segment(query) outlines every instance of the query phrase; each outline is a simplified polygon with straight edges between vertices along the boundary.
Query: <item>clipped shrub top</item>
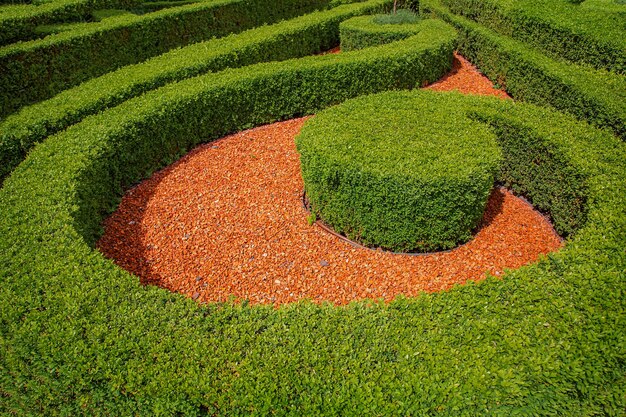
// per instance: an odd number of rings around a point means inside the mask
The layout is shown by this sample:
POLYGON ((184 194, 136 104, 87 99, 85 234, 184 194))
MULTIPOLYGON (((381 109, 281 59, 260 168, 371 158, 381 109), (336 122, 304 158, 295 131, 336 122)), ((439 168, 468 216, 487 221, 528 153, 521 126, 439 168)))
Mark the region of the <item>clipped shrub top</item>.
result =
MULTIPOLYGON (((379 19, 387 20, 387 15, 376 15, 374 16, 360 16, 349 19, 341 23, 340 28, 341 47, 342 51, 349 51, 383 44, 399 40, 404 39, 417 33, 420 29, 419 19, 413 22, 408 20, 402 23, 378 23, 379 19)), ((405 20, 405 17, 400 18, 405 20)))
POLYGON ((378 14, 374 16, 373 22, 377 24, 383 25, 388 24, 412 24, 416 23, 420 20, 420 16, 414 12, 410 10, 406 9, 400 9, 395 12, 397 13, 378 14))
POLYGON ((493 134, 486 125, 465 117, 464 109, 446 105, 445 95, 390 92, 352 100, 322 112, 306 123, 296 141, 300 154, 305 187, 313 212, 336 230, 366 245, 377 246, 396 251, 430 251, 451 248, 470 239, 473 230, 482 216, 486 202, 492 188, 501 156, 493 134))
POLYGON ((401 176, 427 182, 440 179, 466 178, 478 171, 496 171, 499 152, 492 134, 485 125, 469 119, 460 117, 461 111, 453 108, 442 108, 436 95, 425 101, 403 93, 384 93, 378 95, 355 99, 323 111, 305 124, 297 142, 301 148, 314 148, 318 156, 334 163, 352 165, 359 170, 387 176, 401 176))

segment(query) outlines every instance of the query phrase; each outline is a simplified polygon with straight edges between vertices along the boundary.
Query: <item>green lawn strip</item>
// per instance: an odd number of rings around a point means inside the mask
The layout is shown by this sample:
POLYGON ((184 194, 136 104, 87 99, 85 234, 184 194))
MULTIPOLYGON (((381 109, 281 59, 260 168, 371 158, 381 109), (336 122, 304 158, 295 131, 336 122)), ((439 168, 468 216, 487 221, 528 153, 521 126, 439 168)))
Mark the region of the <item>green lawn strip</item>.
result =
POLYGON ((519 41, 504 37, 470 20, 452 13, 437 0, 423 0, 420 6, 423 13, 432 13, 456 27, 459 32, 459 51, 478 67, 490 79, 504 88, 513 98, 541 105, 549 105, 588 121, 598 126, 609 129, 622 139, 626 138, 626 77, 605 71, 595 70, 563 61, 552 59, 519 41))
POLYGON ((390 4, 389 0, 371 0, 366 2, 344 5, 325 11, 317 12, 272 25, 264 26, 233 35, 196 44, 172 51, 142 63, 124 67, 65 91, 50 99, 24 108, 19 112, 6 118, 0 125, 0 183, 23 158, 33 145, 50 135, 64 129, 85 117, 120 103, 130 98, 173 81, 191 77, 206 72, 247 65, 263 61, 280 60, 309 55, 335 46, 339 41, 339 22, 357 14, 380 11, 390 4))
MULTIPOLYGON (((138 280, 106 260, 91 247, 104 210, 113 208, 121 195, 121 186, 131 184, 194 144, 243 127, 308 113, 353 95, 398 85, 403 76, 431 66, 435 50, 417 46, 412 39, 351 53, 252 66, 188 80, 154 91, 87 119, 36 147, 0 190, 0 201, 5 213, 0 219, 0 368, 1 412, 55 415, 326 415, 345 414, 474 416, 479 415, 620 415, 625 406, 626 308, 624 300, 626 255, 626 146, 611 135, 549 109, 493 99, 447 94, 441 105, 463 108, 468 116, 492 125, 511 167, 522 165, 547 146, 564 173, 574 168, 586 186, 588 219, 560 252, 496 280, 386 304, 360 302, 341 308, 304 302, 279 308, 215 303, 203 306, 165 290, 141 286, 138 280), (522 126, 521 138, 513 132, 522 126)), ((526 193, 543 192, 531 178, 513 178, 526 193)), ((428 100, 437 93, 416 92, 428 100)), ((445 32, 427 39, 435 43, 445 32)))
POLYGON ((271 23, 327 7, 329 0, 211 0, 185 6, 175 7, 140 16, 136 15, 121 16, 82 26, 76 29, 48 36, 44 39, 14 44, 0 48, 0 89, 3 93, 0 97, 0 116, 5 116, 25 105, 51 97, 60 92, 89 79, 107 73, 125 65, 134 64, 177 47, 241 31, 266 23, 271 23))
MULTIPOLYGON (((237 369, 246 367, 244 346, 252 347, 252 358, 265 331, 285 331, 282 325, 290 310, 213 306, 201 309, 177 295, 152 287, 141 287, 137 279, 113 266, 91 247, 100 229, 101 216, 116 205, 122 189, 196 144, 250 126, 313 112, 356 95, 394 88, 407 88, 437 79, 451 67, 455 30, 439 21, 428 21, 418 35, 404 41, 352 53, 311 57, 276 63, 267 63, 198 77, 163 87, 87 119, 37 146, 0 191, 3 214, 0 218, 0 365, 0 411, 37 414, 99 415, 158 414, 198 415, 218 409, 233 416, 249 410, 243 397, 232 402, 227 398, 238 390, 237 369), (249 317, 241 321, 240 313, 249 317)), ((270 389, 266 400, 258 402, 260 410, 276 407, 270 389)))
POLYGON ((626 4, 621 6, 621 10, 610 10, 568 4, 565 0, 523 0, 519 1, 503 0, 443 0, 442 3, 454 13, 467 17, 495 31, 504 36, 508 36, 539 49, 555 58, 561 57, 576 63, 585 63, 599 69, 605 69, 622 74, 626 74, 626 4))
POLYGON ((376 16, 359 16, 346 20, 340 24, 340 28, 341 50, 344 52, 387 43, 399 40, 404 39, 415 34, 419 27, 416 23, 398 24, 380 24, 375 21, 376 16))

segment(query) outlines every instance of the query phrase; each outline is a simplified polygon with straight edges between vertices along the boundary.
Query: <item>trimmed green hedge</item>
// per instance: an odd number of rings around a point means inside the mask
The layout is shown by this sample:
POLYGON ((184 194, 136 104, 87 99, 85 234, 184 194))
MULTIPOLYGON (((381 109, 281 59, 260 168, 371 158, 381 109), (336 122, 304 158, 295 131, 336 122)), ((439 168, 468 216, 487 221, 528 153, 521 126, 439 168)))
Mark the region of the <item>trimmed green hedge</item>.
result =
POLYGON ((23 5, 7 7, 0 10, 0 45, 5 45, 12 42, 31 39, 38 36, 34 28, 41 25, 48 25, 54 23, 88 20, 95 8, 132 7, 138 5, 138 0, 61 0, 37 5, 23 5))
POLYGON ((306 193, 313 213, 336 231, 367 246, 388 249, 398 252, 426 252, 452 248, 470 240, 482 216, 498 170, 501 156, 493 134, 482 124, 460 117, 457 113, 462 110, 440 99, 445 96, 391 92, 352 100, 322 112, 306 123, 296 141, 299 153, 306 193))
MULTIPOLYGON (((541 198, 561 194, 558 180, 543 186, 535 176, 544 164, 527 164, 549 148, 552 166, 565 174, 575 171, 585 188, 587 223, 576 231, 564 249, 531 266, 507 273, 503 280, 491 279, 441 293, 384 303, 358 302, 343 308, 303 303, 282 307, 217 304, 201 306, 177 294, 147 286, 103 258, 92 246, 104 212, 115 207, 124 186, 130 185, 195 144, 252 125, 304 114, 361 92, 402 85, 402 75, 426 70, 435 55, 423 46, 418 60, 408 65, 406 55, 416 50, 416 39, 350 53, 259 65, 184 81, 134 99, 88 119, 36 147, 0 190, 0 362, 0 412, 27 415, 385 415, 498 416, 521 415, 621 415, 626 406, 625 268, 626 262, 626 145, 610 135, 552 110, 506 101, 449 94, 446 106, 464 107, 492 125, 511 169, 504 173, 526 194, 541 198)), ((426 36, 425 30, 415 37, 434 42, 443 34, 426 36)))
POLYGON ((582 9, 563 0, 442 0, 442 4, 448 7, 453 13, 465 16, 505 36, 509 36, 526 44, 540 49, 553 57, 561 57, 576 63, 587 63, 599 69, 605 69, 626 75, 626 6, 623 6, 621 12, 612 12, 590 8, 582 9))
POLYGON ((549 105, 588 121, 600 127, 609 129, 622 139, 626 139, 626 78, 622 76, 579 66, 566 62, 551 59, 522 43, 499 35, 488 29, 468 19, 453 14, 437 0, 422 0, 420 6, 422 14, 433 14, 453 25, 459 32, 459 51, 493 81, 503 87, 513 98, 541 105, 549 105))
POLYGON ((140 16, 121 16, 86 25, 76 29, 49 36, 44 39, 16 44, 0 48, 0 89, 3 93, 0 97, 0 116, 6 115, 24 105, 48 98, 76 84, 111 71, 124 65, 133 64, 162 53, 170 49, 215 37, 238 32, 265 23, 269 23, 326 7, 329 0, 211 0, 190 5, 171 8, 140 16))
POLYGON ((38 6, 28 5, 13 6, 4 10, 0 14, 0 45, 5 45, 12 42, 29 39, 33 36, 35 27, 40 25, 63 21, 72 21, 84 19, 89 15, 92 9, 92 2, 87 0, 66 0, 61 2, 54 2, 38 6))
POLYGON ((380 24, 375 22, 376 16, 360 16, 346 20, 340 24, 340 30, 341 50, 345 52, 384 44, 395 41, 404 39, 415 34, 419 30, 419 26, 415 23, 409 24, 380 24))
POLYGON ((19 112, 8 117, 0 126, 0 183, 25 156, 32 146, 46 137, 63 129, 87 116, 116 105, 130 98, 159 87, 170 82, 229 67, 238 67, 264 61, 281 60, 308 55, 331 48, 339 42, 339 22, 357 14, 379 11, 389 4, 390 0, 371 0, 366 2, 340 6, 330 10, 317 12, 269 26, 264 26, 241 33, 192 45, 172 51, 143 63, 124 67, 116 71, 88 81, 74 88, 65 91, 46 101, 24 108, 19 112))

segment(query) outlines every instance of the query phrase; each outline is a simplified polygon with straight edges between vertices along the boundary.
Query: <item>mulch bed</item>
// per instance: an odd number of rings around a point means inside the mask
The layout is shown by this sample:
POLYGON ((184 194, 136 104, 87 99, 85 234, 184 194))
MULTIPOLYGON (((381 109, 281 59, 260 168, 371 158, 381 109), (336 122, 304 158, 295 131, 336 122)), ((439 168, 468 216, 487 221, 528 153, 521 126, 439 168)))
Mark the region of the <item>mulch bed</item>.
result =
MULTIPOLYGON (((498 276, 506 269, 513 269, 535 261, 542 255, 561 248, 562 241, 545 218, 523 200, 502 189, 494 189, 487 206, 480 230, 470 242, 452 251, 418 256, 403 255, 356 247, 317 226, 308 224, 306 210, 302 204, 303 184, 294 139, 306 118, 301 118, 248 130, 199 147, 178 161, 127 192, 118 210, 105 221, 105 232, 96 247, 121 267, 139 276, 143 283, 156 285, 185 294, 201 302, 225 301, 232 296, 255 303, 272 303, 276 305, 307 299, 318 302, 329 301, 339 305, 365 298, 391 300, 400 294, 413 297, 423 291, 441 291, 470 280, 481 280, 489 273, 498 276)), ((504 97, 504 93, 491 87, 491 83, 458 55, 453 72, 428 88, 441 90, 458 88, 463 92, 488 93, 504 97)))

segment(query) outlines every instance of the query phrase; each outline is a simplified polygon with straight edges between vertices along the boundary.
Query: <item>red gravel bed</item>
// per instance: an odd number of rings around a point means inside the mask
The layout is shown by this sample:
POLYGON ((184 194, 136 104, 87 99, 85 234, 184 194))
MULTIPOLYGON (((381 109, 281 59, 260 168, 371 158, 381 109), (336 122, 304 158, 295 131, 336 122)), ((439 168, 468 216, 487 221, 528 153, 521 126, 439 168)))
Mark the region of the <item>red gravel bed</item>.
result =
MULTIPOLYGON (((498 276, 506 269, 517 268, 561 247, 562 243, 547 220, 523 200, 502 189, 493 189, 479 232, 469 243, 449 252, 415 256, 395 254, 355 247, 318 227, 307 224, 307 213, 301 201, 303 185, 294 139, 306 119, 302 118, 260 127, 232 135, 215 142, 198 147, 180 160, 127 192, 118 210, 105 221, 105 232, 96 247, 121 267, 139 276, 143 284, 152 284, 185 294, 201 302, 225 301, 231 296, 257 303, 283 304, 300 300, 327 301, 340 305, 355 300, 369 298, 390 300, 401 294, 413 297, 422 291, 441 291, 470 280, 481 280, 489 273, 498 276)), ((467 72, 459 56, 460 67, 447 80, 472 79, 477 73, 467 72)), ((446 88, 446 83, 435 83, 432 88, 446 88)))
POLYGON ((505 91, 494 88, 491 81, 478 71, 478 69, 467 60, 455 52, 452 71, 436 82, 424 88, 440 91, 449 91, 456 90, 464 94, 492 95, 497 97, 510 99, 510 97, 505 91))

